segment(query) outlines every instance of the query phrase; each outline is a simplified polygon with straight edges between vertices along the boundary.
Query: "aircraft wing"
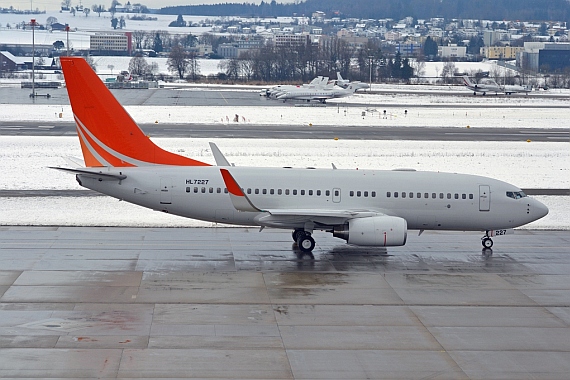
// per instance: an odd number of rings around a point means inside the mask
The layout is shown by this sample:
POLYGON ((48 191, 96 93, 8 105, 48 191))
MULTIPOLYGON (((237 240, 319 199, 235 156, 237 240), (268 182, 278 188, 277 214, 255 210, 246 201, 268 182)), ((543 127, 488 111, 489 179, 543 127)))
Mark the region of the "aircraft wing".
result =
POLYGON ((342 224, 349 219, 384 215, 383 213, 372 210, 339 210, 307 209, 263 209, 256 206, 242 190, 231 174, 227 169, 220 169, 221 173, 229 192, 231 200, 236 210, 246 212, 259 212, 264 214, 256 218, 257 222, 263 225, 273 225, 289 223, 293 220, 297 222, 310 222, 333 225, 342 224))

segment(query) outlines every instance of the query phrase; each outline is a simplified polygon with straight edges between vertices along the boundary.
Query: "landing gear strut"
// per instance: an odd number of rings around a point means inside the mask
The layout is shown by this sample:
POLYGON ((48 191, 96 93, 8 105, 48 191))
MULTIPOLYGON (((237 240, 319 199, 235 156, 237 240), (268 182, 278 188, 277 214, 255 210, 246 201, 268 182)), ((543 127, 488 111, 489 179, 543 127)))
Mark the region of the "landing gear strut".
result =
POLYGON ((312 237, 310 233, 305 231, 301 229, 295 229, 292 234, 293 239, 297 244, 299 248, 303 252, 312 252, 315 246, 315 241, 312 237))

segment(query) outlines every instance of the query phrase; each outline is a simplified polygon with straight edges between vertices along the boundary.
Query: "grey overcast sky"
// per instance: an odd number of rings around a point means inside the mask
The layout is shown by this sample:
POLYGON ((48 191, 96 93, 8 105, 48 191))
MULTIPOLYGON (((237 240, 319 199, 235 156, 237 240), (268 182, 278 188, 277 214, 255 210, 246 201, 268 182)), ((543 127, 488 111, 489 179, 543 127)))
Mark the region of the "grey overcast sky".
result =
MULTIPOLYGON (((161 8, 166 6, 187 5, 207 4, 228 3, 243 3, 243 2, 260 4, 261 0, 131 0, 131 3, 140 3, 147 6, 149 8, 161 8)), ((12 6, 17 9, 24 10, 35 9, 37 8, 41 11, 52 11, 60 9, 62 0, 0 0, 0 8, 8 8, 12 6)), ((105 8, 109 8, 112 0, 81 0, 81 5, 90 7, 94 4, 101 4, 105 6, 105 8)), ((79 4, 80 0, 76 0, 72 0, 71 5, 75 6, 79 4)), ((119 0, 122 4, 129 0, 124 1, 119 0)), ((285 1, 278 1, 279 2, 287 2, 285 1)), ((0 22, 1 20, 1 13, 0 15, 0 22)))

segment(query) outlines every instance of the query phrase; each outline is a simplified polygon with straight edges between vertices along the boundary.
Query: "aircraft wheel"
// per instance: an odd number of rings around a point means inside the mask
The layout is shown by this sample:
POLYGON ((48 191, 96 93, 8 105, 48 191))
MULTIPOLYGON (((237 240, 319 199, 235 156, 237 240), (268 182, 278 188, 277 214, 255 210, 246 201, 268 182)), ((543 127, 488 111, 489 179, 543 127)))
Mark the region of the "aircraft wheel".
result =
POLYGON ((305 231, 302 229, 295 229, 292 233, 292 235, 293 241, 297 242, 298 241, 300 236, 305 234, 305 231))
POLYGON ((491 238, 486 237, 482 239, 482 244, 484 248, 488 248, 488 249, 492 248, 493 244, 493 242, 491 238))
POLYGON ((300 236, 297 242, 299 249, 303 252, 310 252, 314 249, 315 245, 315 241, 314 240, 310 235, 306 234, 300 236))

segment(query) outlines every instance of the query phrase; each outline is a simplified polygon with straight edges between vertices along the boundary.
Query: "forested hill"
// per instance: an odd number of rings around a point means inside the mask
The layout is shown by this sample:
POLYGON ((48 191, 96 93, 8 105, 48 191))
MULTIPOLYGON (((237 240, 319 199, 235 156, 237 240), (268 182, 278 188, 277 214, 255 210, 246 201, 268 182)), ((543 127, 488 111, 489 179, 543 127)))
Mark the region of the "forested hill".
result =
POLYGON ((304 15, 309 16, 316 11, 324 11, 329 18, 337 15, 341 17, 368 18, 372 19, 391 18, 397 20, 410 16, 423 19, 434 17, 470 19, 537 21, 570 21, 570 2, 566 0, 307 0, 296 3, 289 3, 263 2, 259 5, 250 3, 223 3, 212 5, 196 5, 165 7, 159 11, 163 14, 172 14, 214 16, 248 16, 262 17, 304 15))

